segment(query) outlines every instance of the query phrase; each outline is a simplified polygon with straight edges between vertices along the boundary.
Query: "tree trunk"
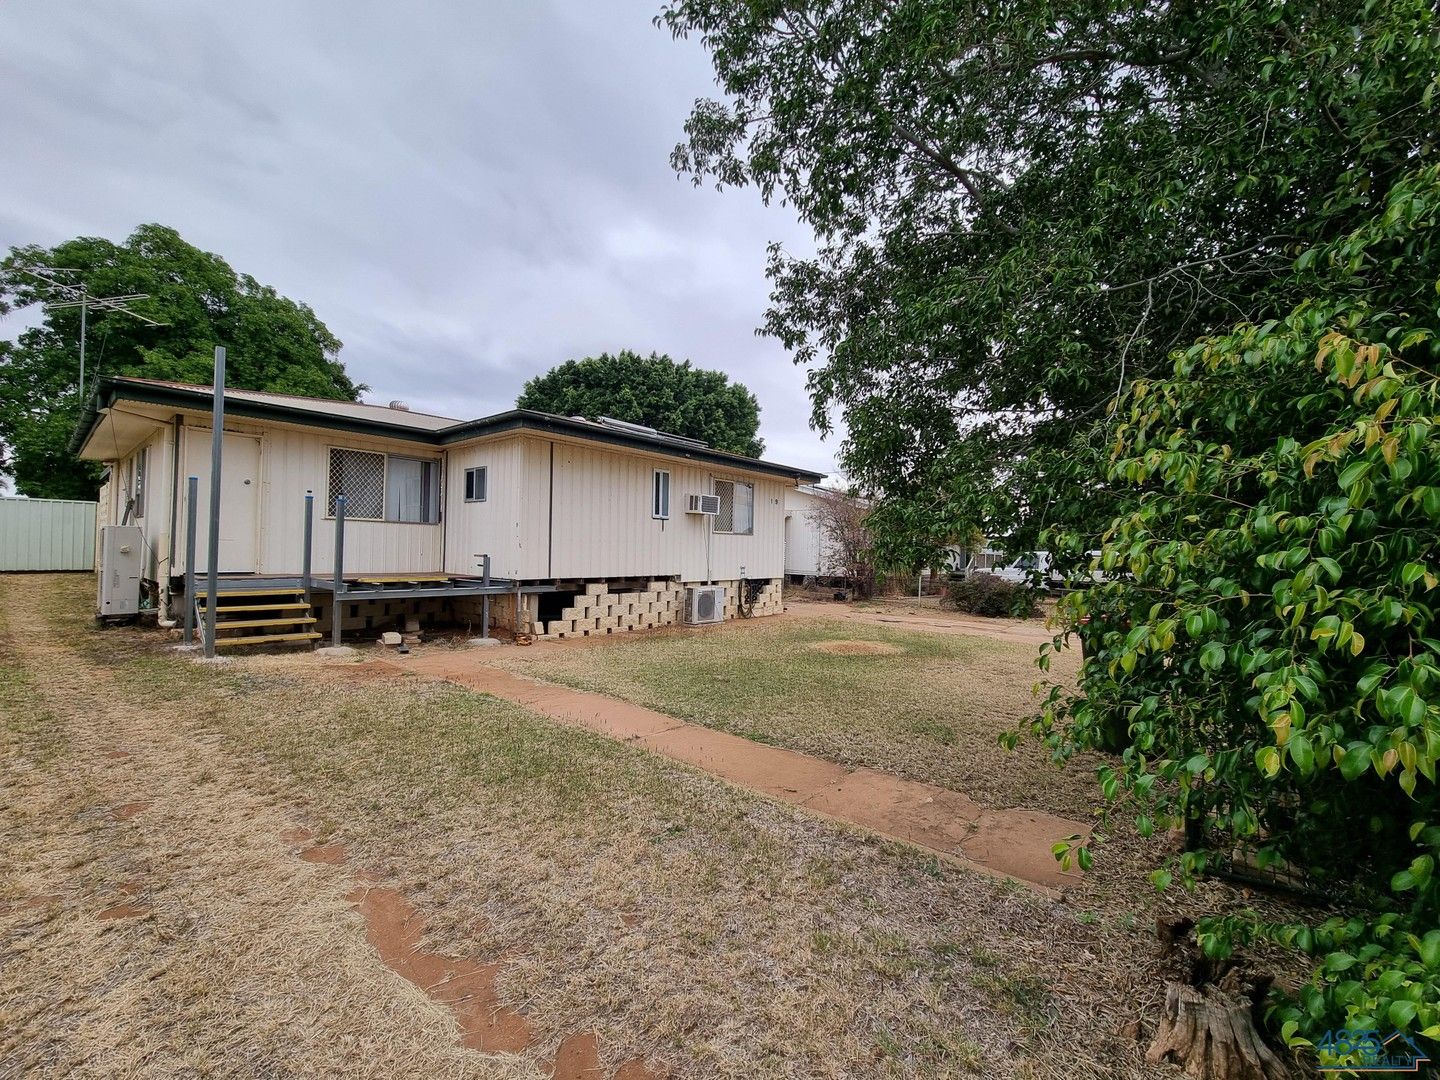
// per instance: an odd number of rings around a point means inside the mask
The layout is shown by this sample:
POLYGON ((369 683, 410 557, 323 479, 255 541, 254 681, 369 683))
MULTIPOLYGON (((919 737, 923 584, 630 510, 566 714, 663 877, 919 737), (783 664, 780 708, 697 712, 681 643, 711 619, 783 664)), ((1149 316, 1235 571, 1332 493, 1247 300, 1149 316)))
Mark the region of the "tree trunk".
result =
POLYGON ((1197 1080, 1288 1080, 1292 1074, 1287 1065, 1268 1047, 1254 1025, 1254 1005, 1241 984, 1235 969, 1219 982, 1198 987, 1175 981, 1167 983, 1164 1013, 1158 1032, 1145 1057, 1153 1065, 1169 1059, 1183 1066, 1184 1074, 1197 1080))

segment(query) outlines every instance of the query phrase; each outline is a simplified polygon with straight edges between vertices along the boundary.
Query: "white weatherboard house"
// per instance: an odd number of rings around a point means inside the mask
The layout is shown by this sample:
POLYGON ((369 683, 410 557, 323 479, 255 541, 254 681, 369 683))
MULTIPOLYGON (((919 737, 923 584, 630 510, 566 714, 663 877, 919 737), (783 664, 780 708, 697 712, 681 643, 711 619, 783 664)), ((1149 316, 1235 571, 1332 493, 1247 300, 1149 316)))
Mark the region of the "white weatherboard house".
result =
MULTIPOLYGON (((699 442, 613 421, 591 421, 522 410, 466 421, 412 412, 399 403, 383 406, 227 389, 225 400, 218 572, 223 575, 224 643, 313 639, 330 626, 338 590, 343 629, 392 629, 403 619, 477 621, 482 597, 500 627, 573 636, 780 611, 787 493, 821 474, 715 450, 699 442), (335 561, 336 518, 341 494, 344 508, 339 578, 335 561), (306 562, 306 493, 313 493, 313 536, 306 562)), ((101 545, 101 592, 120 578, 120 561, 136 558, 145 594, 170 618, 184 610, 187 477, 198 476, 196 574, 206 569, 213 394, 209 386, 106 376, 100 382, 74 439, 79 456, 109 465, 99 509, 100 524, 138 527, 138 544, 101 545)))

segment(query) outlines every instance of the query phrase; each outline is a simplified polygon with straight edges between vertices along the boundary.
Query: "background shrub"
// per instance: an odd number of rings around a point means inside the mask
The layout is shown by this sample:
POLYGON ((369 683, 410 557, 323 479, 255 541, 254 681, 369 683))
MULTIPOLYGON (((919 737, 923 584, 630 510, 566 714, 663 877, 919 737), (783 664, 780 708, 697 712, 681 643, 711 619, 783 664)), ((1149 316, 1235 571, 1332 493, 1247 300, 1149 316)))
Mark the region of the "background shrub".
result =
POLYGON ((1027 618, 1035 615, 1037 604, 1034 590, 1026 586, 1014 584, 989 574, 975 573, 952 583, 949 592, 950 601, 962 612, 988 617, 1009 616, 1027 618))

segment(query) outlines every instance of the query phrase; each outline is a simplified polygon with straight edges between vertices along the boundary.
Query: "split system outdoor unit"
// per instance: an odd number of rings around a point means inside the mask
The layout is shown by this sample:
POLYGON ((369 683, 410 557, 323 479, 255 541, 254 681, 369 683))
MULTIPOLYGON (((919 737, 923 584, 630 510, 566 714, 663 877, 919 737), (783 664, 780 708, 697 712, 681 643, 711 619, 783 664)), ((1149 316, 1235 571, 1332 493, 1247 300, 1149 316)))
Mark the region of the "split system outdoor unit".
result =
POLYGON ((719 514, 720 508, 720 499, 718 495, 710 494, 690 494, 687 513, 715 516, 719 514))
POLYGON ((702 625, 722 622, 724 618, 725 600, 725 586, 688 586, 685 593, 684 624, 689 625, 702 625))
POLYGON ((141 586, 142 557, 145 549, 142 530, 138 526, 106 525, 101 528, 100 544, 98 613, 102 617, 131 616, 139 613, 141 586))

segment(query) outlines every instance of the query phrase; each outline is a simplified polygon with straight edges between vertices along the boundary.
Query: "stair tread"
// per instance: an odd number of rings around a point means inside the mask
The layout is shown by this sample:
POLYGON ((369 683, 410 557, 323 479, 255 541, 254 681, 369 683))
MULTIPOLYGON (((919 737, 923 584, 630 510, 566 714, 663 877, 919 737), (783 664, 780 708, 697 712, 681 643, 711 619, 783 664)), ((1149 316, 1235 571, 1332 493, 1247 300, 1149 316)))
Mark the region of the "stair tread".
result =
MULTIPOLYGON (((275 588, 218 589, 217 597, 257 597, 281 595, 288 596, 295 596, 300 595, 304 592, 303 588, 295 587, 275 588)), ((205 592, 203 586, 197 588, 197 599, 203 599, 205 592)))
POLYGON ((282 625, 301 624, 313 624, 318 620, 312 616, 281 616, 274 618, 231 620, 219 619, 216 623, 216 630, 282 625))
POLYGON ((217 637, 215 641, 215 647, 259 644, 277 642, 300 641, 308 641, 320 639, 322 635, 317 632, 306 632, 301 633, 266 635, 240 636, 224 638, 217 637))
MULTIPOLYGON (((298 610, 305 609, 311 606, 302 601, 284 602, 245 605, 218 605, 216 610, 222 614, 229 612, 266 611, 273 610, 298 610)), ((206 609, 203 599, 197 602, 197 609, 203 613, 206 609)))

